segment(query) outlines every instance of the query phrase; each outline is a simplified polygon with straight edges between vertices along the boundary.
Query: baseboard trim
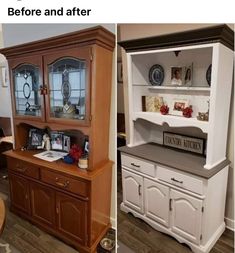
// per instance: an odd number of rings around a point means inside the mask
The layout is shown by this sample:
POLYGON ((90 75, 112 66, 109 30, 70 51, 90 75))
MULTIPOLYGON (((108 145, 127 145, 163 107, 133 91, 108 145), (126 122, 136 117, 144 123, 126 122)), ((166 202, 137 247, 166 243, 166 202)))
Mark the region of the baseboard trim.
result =
POLYGON ((234 228, 235 222, 235 220, 230 219, 226 217, 225 216, 225 220, 226 228, 233 231, 234 233, 235 231, 235 226, 234 228))

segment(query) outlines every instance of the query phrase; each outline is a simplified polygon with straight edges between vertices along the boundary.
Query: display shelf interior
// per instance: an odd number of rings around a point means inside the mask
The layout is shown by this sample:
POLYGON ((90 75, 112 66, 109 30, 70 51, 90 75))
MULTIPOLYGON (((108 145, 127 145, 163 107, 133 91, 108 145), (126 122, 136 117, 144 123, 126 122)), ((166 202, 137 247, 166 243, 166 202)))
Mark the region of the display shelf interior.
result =
POLYGON ((143 119, 148 121, 159 125, 164 125, 162 124, 166 123, 171 127, 196 127, 200 129, 205 133, 208 133, 208 121, 201 121, 196 119, 198 118, 187 118, 179 116, 171 115, 162 115, 161 113, 155 112, 134 112, 133 115, 132 119, 135 121, 138 119, 143 119))
MULTIPOLYGON (((202 87, 209 88, 209 86, 206 77, 206 73, 208 68, 212 62, 212 47, 205 47, 203 48, 196 48, 184 50, 181 50, 177 57, 174 50, 165 52, 155 52, 151 51, 150 53, 143 53, 131 55, 131 62, 132 74, 131 76, 132 84, 145 84, 150 86, 151 84, 149 80, 149 71, 153 65, 157 64, 161 65, 164 70, 164 78, 161 87, 167 87, 171 82, 171 67, 178 67, 187 68, 192 65, 192 80, 191 87, 202 87)), ((184 77, 182 72, 182 79, 184 77)))

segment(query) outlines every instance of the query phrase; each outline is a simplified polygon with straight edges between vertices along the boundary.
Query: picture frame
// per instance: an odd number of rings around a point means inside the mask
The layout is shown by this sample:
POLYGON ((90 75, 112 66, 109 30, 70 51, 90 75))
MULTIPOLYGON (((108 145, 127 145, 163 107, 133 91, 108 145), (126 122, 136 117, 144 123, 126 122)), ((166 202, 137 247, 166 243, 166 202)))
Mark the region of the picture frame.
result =
POLYGON ((160 112, 160 109, 163 104, 164 104, 163 99, 163 97, 161 96, 142 96, 142 111, 151 112, 160 112))
POLYGON ((50 133, 51 143, 51 149, 55 151, 69 152, 71 147, 71 138, 68 136, 63 132, 60 132, 54 131, 50 133))
POLYGON ((193 84, 193 63, 190 65, 185 67, 183 75, 183 81, 185 86, 192 86, 193 84))
POLYGON ((122 83, 123 81, 123 66, 121 61, 117 62, 117 81, 118 83, 122 83))
POLYGON ((200 154, 201 155, 205 155, 205 150, 206 140, 202 138, 187 136, 188 135, 177 134, 170 132, 163 132, 163 145, 169 147, 186 151, 192 153, 200 154))
POLYGON ((174 86, 180 86, 184 85, 183 79, 184 71, 185 67, 179 66, 172 66, 171 69, 171 85, 174 86))
POLYGON ((168 112, 172 115, 181 116, 183 116, 183 109, 184 109, 189 106, 189 100, 187 99, 176 98, 172 99, 172 100, 170 108, 170 112, 168 112))
POLYGON ((28 138, 28 142, 27 149, 31 150, 38 149, 42 149, 42 145, 43 139, 44 131, 39 129, 34 129, 34 128, 29 130, 28 138))
POLYGON ((51 139, 51 146, 52 150, 57 150, 62 151, 63 149, 63 136, 65 135, 61 132, 52 132, 50 133, 51 139))
POLYGON ((70 137, 65 135, 63 137, 63 150, 67 152, 69 152, 71 144, 70 137))

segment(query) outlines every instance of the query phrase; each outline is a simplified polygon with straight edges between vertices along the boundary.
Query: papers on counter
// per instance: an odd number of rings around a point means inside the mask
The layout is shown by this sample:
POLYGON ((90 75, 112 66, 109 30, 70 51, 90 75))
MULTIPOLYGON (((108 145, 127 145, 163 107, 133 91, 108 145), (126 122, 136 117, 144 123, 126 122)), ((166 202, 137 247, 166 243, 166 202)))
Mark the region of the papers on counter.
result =
POLYGON ((49 150, 51 151, 46 151, 33 155, 36 157, 43 160, 50 162, 52 162, 60 159, 67 155, 69 153, 55 151, 49 150))

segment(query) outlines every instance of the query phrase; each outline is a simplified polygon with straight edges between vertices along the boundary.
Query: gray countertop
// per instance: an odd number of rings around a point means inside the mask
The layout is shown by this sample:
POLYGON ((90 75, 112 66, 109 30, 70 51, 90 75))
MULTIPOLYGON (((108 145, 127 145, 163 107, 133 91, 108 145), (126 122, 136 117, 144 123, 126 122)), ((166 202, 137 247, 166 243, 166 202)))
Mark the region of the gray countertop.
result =
POLYGON ((119 151, 131 155, 144 159, 148 160, 152 162, 160 164, 183 171, 199 176, 203 177, 208 179, 214 175, 230 163, 229 160, 226 160, 209 170, 204 168, 206 161, 205 157, 191 153, 186 152, 169 148, 164 146, 153 143, 147 143, 149 144, 138 145, 140 146, 130 147, 124 146, 119 148, 119 151))

